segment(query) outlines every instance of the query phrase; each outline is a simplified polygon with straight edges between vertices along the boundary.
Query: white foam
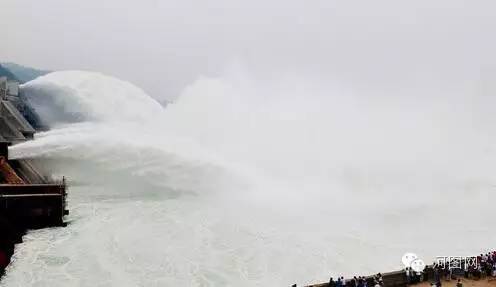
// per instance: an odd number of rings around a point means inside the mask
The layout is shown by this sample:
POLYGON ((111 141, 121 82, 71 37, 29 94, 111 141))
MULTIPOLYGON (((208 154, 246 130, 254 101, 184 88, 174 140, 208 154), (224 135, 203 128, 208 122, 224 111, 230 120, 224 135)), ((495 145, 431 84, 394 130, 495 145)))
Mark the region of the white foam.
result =
POLYGON ((260 82, 243 75, 215 79, 201 78, 187 89, 178 101, 165 110, 139 89, 130 84, 99 74, 84 72, 56 72, 29 83, 21 88, 54 129, 37 135, 36 140, 13 147, 11 151, 14 157, 43 157, 55 174, 67 176, 73 184, 70 193, 71 224, 66 228, 30 232, 16 251, 15 260, 1 286, 174 286, 279 286, 326 281, 328 276, 364 274, 401 267, 401 256, 409 250, 426 259, 442 254, 478 252, 496 239, 489 229, 496 221, 490 212, 494 190, 494 154, 483 150, 493 139, 493 130, 482 132, 460 122, 466 115, 448 111, 433 103, 431 109, 417 114, 421 105, 384 107, 364 98, 353 97, 328 85, 306 79, 260 82), (465 200, 454 202, 447 199, 451 196, 465 200), (457 240, 439 239, 443 236, 457 240))

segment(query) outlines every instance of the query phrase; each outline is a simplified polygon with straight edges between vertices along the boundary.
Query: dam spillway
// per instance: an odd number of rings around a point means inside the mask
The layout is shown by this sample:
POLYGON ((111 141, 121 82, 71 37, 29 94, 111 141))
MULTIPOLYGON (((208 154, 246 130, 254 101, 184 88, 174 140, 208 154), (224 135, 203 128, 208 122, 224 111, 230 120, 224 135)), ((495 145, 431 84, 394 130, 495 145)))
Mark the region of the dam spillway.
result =
POLYGON ((33 139, 36 131, 33 125, 40 126, 37 122, 30 123, 27 119, 36 119, 35 113, 19 95, 18 83, 10 81, 3 77, 0 81, 0 232, 0 277, 9 261, 14 249, 14 244, 19 243, 25 231, 31 229, 65 225, 64 216, 68 214, 66 207, 66 186, 65 179, 54 181, 44 172, 43 168, 30 159, 9 159, 9 146, 33 139))

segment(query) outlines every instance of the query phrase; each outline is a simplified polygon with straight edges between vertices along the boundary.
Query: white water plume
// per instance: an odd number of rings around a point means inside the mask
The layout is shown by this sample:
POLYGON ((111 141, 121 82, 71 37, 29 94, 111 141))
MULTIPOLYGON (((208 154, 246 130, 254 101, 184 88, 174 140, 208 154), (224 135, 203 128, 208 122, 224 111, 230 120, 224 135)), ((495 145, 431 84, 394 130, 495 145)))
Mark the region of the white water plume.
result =
POLYGON ((56 72, 27 83, 21 89, 53 129, 36 135, 36 140, 12 147, 13 156, 43 158, 56 175, 66 175, 73 186, 70 190, 70 223, 69 227, 30 232, 16 251, 15 260, 1 284, 7 286, 287 286, 293 283, 313 283, 327 280, 330 275, 361 275, 400 267, 401 255, 410 250, 427 259, 446 254, 469 254, 487 246, 496 239, 489 227, 496 223, 491 211, 495 180, 494 126, 483 124, 494 117, 484 108, 488 99, 473 96, 394 98, 348 89, 318 79, 286 76, 268 80, 250 77, 248 73, 237 71, 220 78, 201 78, 186 89, 176 102, 164 109, 139 89, 130 84, 99 74, 84 72, 56 72))

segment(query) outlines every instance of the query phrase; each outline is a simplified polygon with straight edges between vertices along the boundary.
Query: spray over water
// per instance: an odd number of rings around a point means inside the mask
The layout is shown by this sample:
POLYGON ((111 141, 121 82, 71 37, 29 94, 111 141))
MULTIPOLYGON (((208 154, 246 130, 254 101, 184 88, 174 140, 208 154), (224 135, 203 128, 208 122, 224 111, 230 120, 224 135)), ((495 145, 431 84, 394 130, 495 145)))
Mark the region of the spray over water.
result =
MULTIPOLYGON (((496 177, 489 171, 495 167, 494 128, 474 125, 475 116, 447 107, 441 98, 421 99, 411 102, 394 99, 367 97, 316 79, 293 77, 263 80, 239 71, 220 78, 201 78, 186 89, 176 102, 165 108, 131 84, 99 74, 73 71, 53 73, 26 84, 21 89, 53 129, 37 135, 36 140, 12 147, 12 156, 44 158, 54 175, 66 175, 72 184, 70 191, 70 225, 66 228, 32 231, 18 247, 12 265, 1 286, 277 286, 320 282, 332 275, 366 274, 400 267, 401 254, 411 250, 427 259, 442 254, 471 254, 495 241, 494 233, 487 228, 496 222, 489 212, 496 177), (444 236, 453 240, 432 240, 432 236, 444 236), (463 202, 448 198, 464 198, 463 202)), ((467 97, 450 99, 450 107, 466 105, 467 97)))

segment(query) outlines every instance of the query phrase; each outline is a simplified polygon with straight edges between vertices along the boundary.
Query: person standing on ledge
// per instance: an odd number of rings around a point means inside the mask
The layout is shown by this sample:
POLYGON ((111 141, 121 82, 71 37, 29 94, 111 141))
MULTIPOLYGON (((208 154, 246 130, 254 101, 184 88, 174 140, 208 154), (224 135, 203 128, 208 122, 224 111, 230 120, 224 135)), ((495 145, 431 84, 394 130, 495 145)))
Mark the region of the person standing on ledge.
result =
POLYGON ((332 276, 329 281, 329 287, 336 287, 336 283, 333 279, 332 276))
POLYGON ((351 281, 351 287, 357 287, 357 281, 358 279, 356 277, 355 275, 351 281))

